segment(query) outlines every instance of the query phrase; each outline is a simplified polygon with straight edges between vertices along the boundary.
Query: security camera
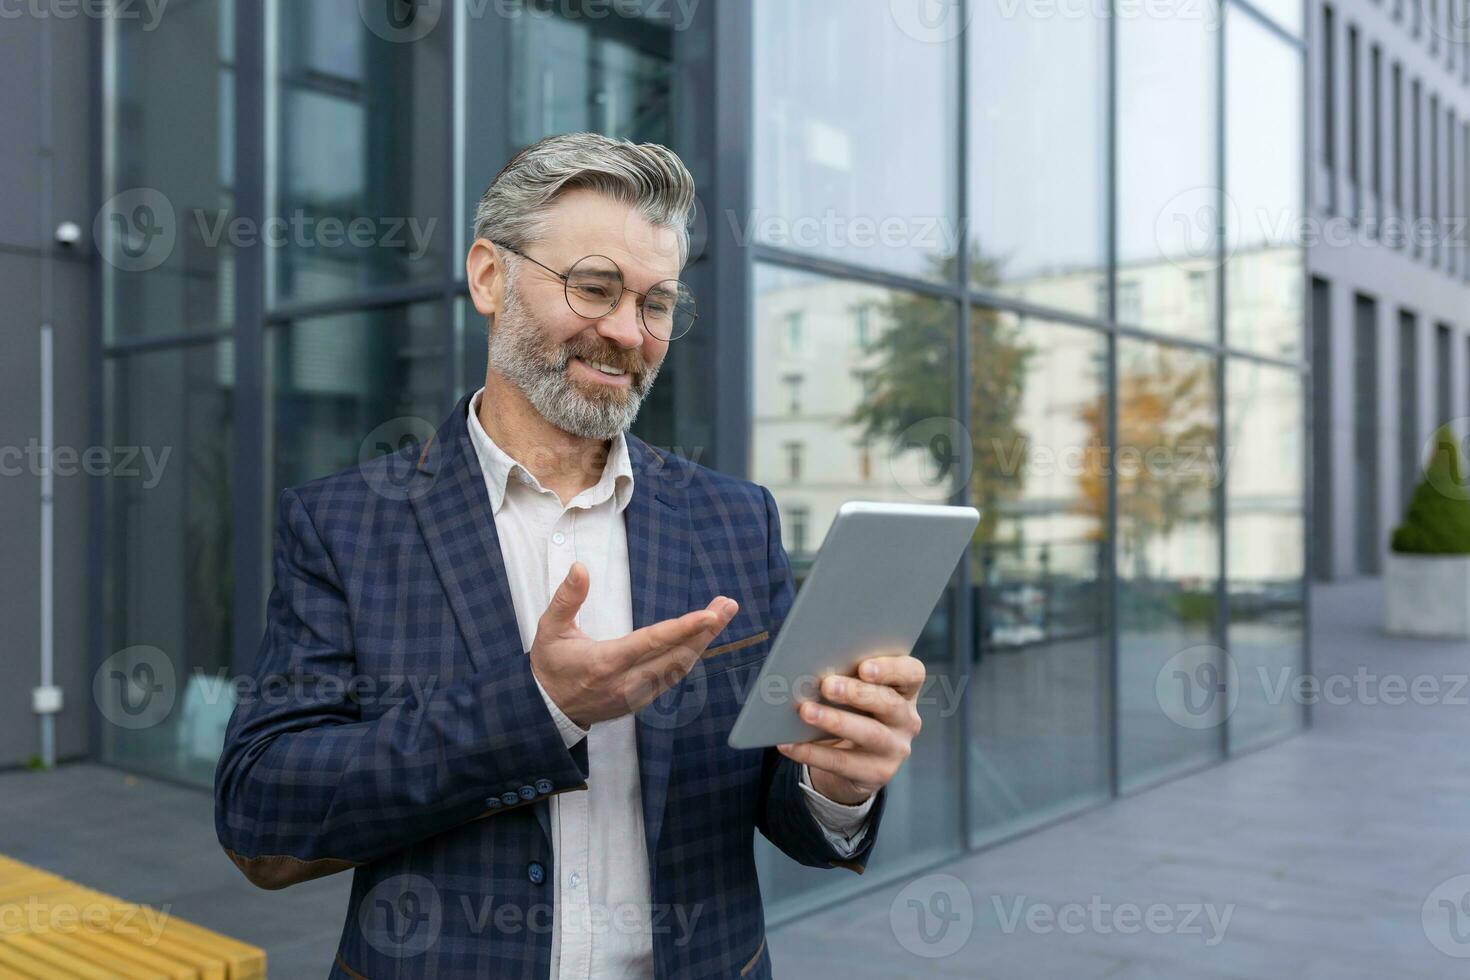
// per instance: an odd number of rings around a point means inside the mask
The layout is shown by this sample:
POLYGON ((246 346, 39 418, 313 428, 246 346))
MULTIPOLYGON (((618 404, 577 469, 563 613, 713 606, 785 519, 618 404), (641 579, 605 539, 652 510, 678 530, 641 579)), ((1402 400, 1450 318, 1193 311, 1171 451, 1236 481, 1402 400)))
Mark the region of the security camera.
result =
POLYGON ((67 221, 58 225, 54 233, 54 238, 58 245, 68 248, 75 246, 81 239, 81 230, 77 222, 67 221))

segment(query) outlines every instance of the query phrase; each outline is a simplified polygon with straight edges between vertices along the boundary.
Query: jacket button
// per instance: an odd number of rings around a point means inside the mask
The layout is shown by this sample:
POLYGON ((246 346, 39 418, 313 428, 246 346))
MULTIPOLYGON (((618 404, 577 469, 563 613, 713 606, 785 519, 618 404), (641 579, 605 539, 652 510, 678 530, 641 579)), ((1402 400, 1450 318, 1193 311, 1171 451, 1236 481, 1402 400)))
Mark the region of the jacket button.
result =
POLYGON ((499 797, 492 796, 485 799, 485 805, 490 809, 494 809, 498 808, 503 804, 499 797))
POLYGON ((520 799, 517 793, 511 791, 507 791, 501 795, 500 799, 505 805, 510 806, 514 805, 520 802, 520 799))
POLYGON ((537 792, 544 795, 549 794, 553 791, 554 787, 553 783, 548 779, 543 778, 536 781, 535 788, 537 792))
POLYGON ((532 883, 538 885, 543 883, 545 879, 545 867, 539 862, 533 861, 528 864, 527 869, 528 880, 532 883))
POLYGON ((521 799, 529 801, 534 799, 537 794, 535 788, 529 785, 524 785, 519 788, 519 795, 521 799))

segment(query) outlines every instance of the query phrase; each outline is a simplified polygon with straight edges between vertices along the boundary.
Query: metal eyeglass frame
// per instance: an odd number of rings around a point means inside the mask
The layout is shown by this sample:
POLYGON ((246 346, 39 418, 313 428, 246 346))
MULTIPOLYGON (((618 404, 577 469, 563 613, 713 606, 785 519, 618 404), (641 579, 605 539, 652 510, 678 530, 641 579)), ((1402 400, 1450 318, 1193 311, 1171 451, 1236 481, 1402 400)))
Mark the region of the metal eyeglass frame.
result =
MULTIPOLYGON (((561 273, 535 259, 516 247, 502 241, 490 239, 491 243, 533 263, 552 274, 564 283, 564 298, 574 314, 585 319, 595 319, 582 313, 573 305, 569 294, 570 284, 570 273, 561 273)), ((622 291, 632 293, 639 298, 637 303, 640 325, 651 337, 667 343, 671 343, 687 335, 692 329, 699 316, 697 312, 693 314, 688 327, 677 336, 661 337, 648 327, 644 314, 644 303, 647 298, 647 294, 631 288, 623 281, 621 285, 622 291)), ((619 279, 624 280, 620 266, 608 256, 593 253, 578 260, 572 265, 573 269, 587 259, 595 257, 605 259, 618 271, 619 279)), ((622 297, 621 292, 603 316, 610 314, 620 305, 622 297)), ((682 288, 688 288, 680 279, 662 280, 679 282, 682 288)))

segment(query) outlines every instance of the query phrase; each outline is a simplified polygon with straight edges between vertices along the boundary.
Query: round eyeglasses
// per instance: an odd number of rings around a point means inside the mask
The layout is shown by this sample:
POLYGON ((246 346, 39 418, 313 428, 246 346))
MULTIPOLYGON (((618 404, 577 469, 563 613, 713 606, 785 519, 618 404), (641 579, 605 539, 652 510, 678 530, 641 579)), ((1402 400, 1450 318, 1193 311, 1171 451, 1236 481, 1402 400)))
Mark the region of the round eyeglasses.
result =
POLYGON ((625 286, 621 269, 611 258, 593 254, 580 259, 564 274, 531 257, 519 249, 504 242, 492 240, 492 243, 534 263, 563 281, 566 301, 574 313, 586 319, 600 319, 609 315, 619 306, 624 292, 631 292, 639 298, 638 307, 641 323, 651 336, 664 341, 675 341, 689 332, 698 316, 692 291, 681 280, 669 279, 656 283, 643 293, 625 286))

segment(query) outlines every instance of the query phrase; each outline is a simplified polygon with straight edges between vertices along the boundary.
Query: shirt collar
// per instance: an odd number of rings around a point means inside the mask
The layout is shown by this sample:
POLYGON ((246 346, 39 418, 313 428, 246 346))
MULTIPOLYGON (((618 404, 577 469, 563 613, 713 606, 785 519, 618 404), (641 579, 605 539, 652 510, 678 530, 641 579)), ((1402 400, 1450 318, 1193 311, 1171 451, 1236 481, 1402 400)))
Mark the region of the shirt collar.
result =
MULTIPOLYGON (((534 474, 499 447, 485 431, 478 418, 483 386, 468 400, 467 425, 471 441, 487 484, 493 514, 498 514, 505 499, 508 480, 514 478, 538 491, 544 490, 534 474)), ((608 457, 599 481, 573 498, 573 503, 594 506, 613 496, 617 512, 623 511, 631 500, 634 480, 625 432, 620 432, 612 441, 608 457)))

